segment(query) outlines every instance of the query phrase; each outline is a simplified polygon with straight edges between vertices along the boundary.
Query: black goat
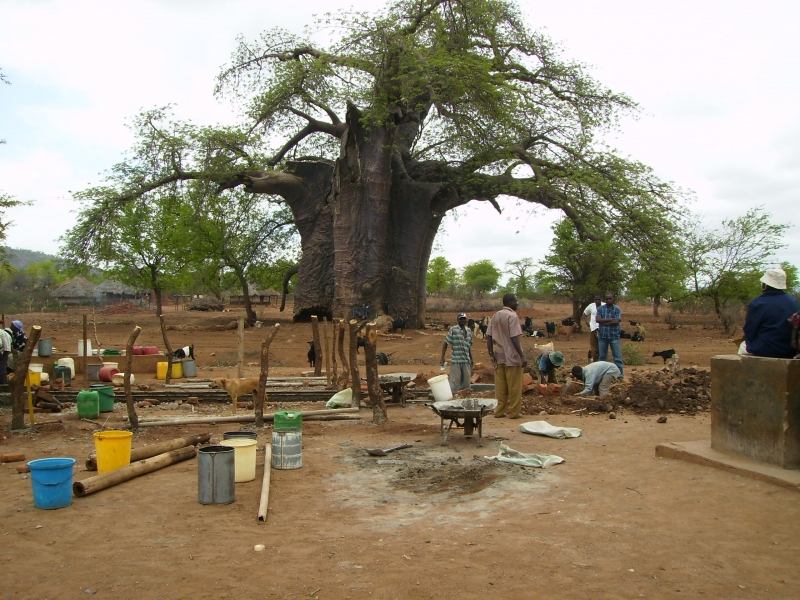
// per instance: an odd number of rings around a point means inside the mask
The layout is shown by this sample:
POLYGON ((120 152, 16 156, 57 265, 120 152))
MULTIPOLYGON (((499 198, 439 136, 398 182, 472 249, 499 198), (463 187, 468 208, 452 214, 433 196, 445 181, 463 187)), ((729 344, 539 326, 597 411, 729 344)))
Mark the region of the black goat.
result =
POLYGON ((667 360, 672 358, 676 353, 674 349, 670 349, 657 352, 653 352, 653 357, 661 356, 665 365, 667 360))
POLYGON ((173 357, 178 359, 182 359, 187 358, 194 359, 194 348, 193 344, 185 347, 179 348, 173 352, 173 357))
POLYGON ((315 368, 316 362, 316 354, 315 347, 313 341, 309 341, 308 343, 310 347, 307 353, 307 358, 310 366, 315 368))
POLYGON ((548 339, 554 336, 556 332, 556 326, 555 322, 545 322, 545 326, 548 339))
POLYGON ((620 338, 623 339, 632 339, 632 334, 629 333, 622 329, 620 329, 620 338))
POLYGON ((360 348, 364 347, 365 349, 366 345, 366 338, 362 336, 357 336, 357 352, 358 352, 360 348))
POLYGON ((390 355, 387 354, 382 352, 377 352, 376 355, 376 362, 380 365, 388 365, 390 361, 390 355))
POLYGON ((526 333, 530 336, 533 336, 533 322, 531 316, 526 316, 522 327, 522 331, 526 333))
POLYGON ((485 318, 482 318, 477 324, 480 332, 483 338, 486 338, 486 334, 488 329, 488 323, 487 323, 485 318))
POLYGON ((402 331, 406 328, 406 318, 395 318, 392 322, 391 332, 402 331))
POLYGON ((575 320, 571 317, 567 317, 567 318, 561 320, 561 324, 565 326, 575 326, 576 324, 575 320))

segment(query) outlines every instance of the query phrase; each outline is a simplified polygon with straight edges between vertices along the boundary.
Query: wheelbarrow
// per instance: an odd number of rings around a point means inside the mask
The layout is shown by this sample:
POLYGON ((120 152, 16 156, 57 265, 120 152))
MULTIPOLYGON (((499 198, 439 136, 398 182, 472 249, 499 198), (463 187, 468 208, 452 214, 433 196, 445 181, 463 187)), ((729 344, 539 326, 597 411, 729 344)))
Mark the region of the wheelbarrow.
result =
POLYGON ((463 398, 437 402, 428 405, 440 418, 441 445, 446 445, 451 427, 463 428, 466 437, 472 436, 477 427, 476 443, 478 447, 482 446, 482 421, 484 416, 492 412, 497 407, 497 400, 489 398, 463 398))

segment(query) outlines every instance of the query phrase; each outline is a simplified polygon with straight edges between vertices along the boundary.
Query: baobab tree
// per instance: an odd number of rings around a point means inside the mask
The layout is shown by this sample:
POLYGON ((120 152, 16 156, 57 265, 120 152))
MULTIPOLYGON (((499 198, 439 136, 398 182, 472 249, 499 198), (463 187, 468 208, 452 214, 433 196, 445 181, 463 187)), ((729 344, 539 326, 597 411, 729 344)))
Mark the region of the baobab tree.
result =
MULTIPOLYGON (((390 314, 407 316, 412 326, 423 322, 425 307, 425 277, 433 240, 446 213, 473 200, 488 202, 499 211, 501 195, 560 211, 574 223, 579 235, 590 238, 597 228, 611 229, 617 238, 635 247, 647 245, 648 232, 668 221, 674 199, 670 187, 656 179, 648 167, 604 151, 597 134, 615 123, 618 113, 634 108, 633 101, 598 84, 578 65, 562 60, 545 37, 528 29, 512 2, 501 0, 399 0, 377 15, 341 14, 326 19, 341 32, 337 40, 323 46, 280 29, 267 30, 258 40, 243 41, 219 77, 218 93, 245 99, 249 121, 236 131, 202 130, 179 141, 166 130, 153 129, 154 148, 173 157, 156 170, 122 169, 113 184, 114 200, 134 199, 158 187, 179 182, 212 181, 222 190, 240 186, 252 193, 271 194, 291 208, 300 237, 302 253, 295 292, 295 318, 314 313, 347 316, 355 305, 367 304, 390 314)), ((103 195, 94 209, 111 200, 103 195)))

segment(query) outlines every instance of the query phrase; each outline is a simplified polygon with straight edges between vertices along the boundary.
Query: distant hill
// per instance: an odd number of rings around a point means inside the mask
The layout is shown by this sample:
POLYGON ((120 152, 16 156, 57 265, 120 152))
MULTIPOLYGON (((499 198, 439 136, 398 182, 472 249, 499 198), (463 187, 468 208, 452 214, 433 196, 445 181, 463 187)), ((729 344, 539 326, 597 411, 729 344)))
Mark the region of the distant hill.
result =
POLYGON ((11 248, 5 248, 8 261, 13 267, 20 269, 24 268, 30 264, 50 260, 58 260, 57 256, 51 255, 41 252, 31 250, 11 248))

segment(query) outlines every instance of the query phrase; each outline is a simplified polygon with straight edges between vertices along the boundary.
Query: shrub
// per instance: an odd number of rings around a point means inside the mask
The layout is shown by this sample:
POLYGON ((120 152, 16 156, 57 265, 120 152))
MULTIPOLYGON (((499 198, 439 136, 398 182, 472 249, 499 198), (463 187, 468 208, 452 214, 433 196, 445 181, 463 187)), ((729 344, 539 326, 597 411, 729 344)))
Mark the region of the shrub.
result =
POLYGON ((645 363, 645 359, 639 348, 630 343, 622 344, 622 352, 623 360, 625 365, 641 365, 645 363))

